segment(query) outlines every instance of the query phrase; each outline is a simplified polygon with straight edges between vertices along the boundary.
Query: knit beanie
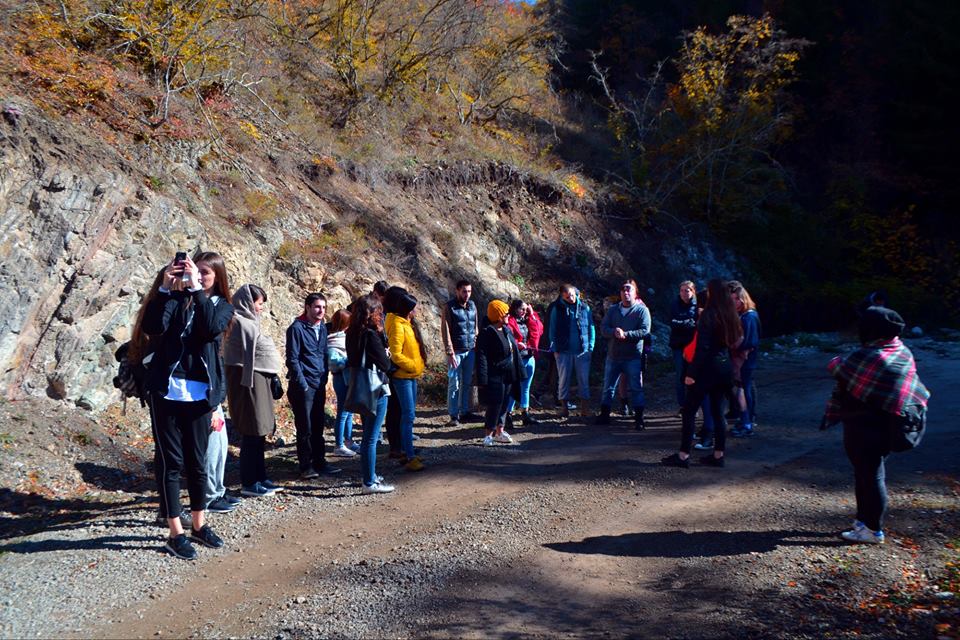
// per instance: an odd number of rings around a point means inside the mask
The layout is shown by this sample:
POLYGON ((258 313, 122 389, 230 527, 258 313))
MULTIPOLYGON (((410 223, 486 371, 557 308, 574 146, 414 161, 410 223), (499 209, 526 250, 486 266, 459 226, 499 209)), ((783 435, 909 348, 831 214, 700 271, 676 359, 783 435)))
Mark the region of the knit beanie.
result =
POLYGON ((905 326, 905 320, 895 311, 886 307, 876 306, 870 306, 864 311, 859 323, 859 335, 861 342, 865 344, 882 339, 889 339, 900 336, 905 326))
POLYGON ((494 323, 501 321, 507 317, 509 312, 509 306, 505 302, 498 300, 493 300, 488 304, 487 311, 487 316, 490 321, 494 323))

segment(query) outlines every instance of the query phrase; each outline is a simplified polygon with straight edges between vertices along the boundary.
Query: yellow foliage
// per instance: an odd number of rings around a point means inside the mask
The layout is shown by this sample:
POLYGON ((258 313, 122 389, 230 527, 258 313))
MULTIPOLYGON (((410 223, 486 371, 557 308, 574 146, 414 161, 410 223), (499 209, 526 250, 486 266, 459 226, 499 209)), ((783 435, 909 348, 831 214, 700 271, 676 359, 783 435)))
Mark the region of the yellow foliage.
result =
POLYGON ((248 121, 241 121, 237 126, 245 133, 256 140, 260 140, 262 136, 260 132, 256 126, 252 123, 248 121))
POLYGON ((579 177, 575 174, 570 174, 562 181, 565 187, 578 198, 582 198, 586 196, 587 192, 586 188, 582 184, 579 177))

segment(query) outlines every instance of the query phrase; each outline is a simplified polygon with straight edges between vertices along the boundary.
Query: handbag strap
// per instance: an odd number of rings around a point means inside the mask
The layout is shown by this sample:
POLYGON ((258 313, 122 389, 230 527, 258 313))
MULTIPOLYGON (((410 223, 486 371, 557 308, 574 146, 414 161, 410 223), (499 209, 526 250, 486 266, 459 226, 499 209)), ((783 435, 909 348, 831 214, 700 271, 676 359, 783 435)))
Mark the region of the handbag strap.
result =
POLYGON ((366 349, 368 341, 369 332, 365 329, 361 342, 361 348, 362 346, 360 367, 361 369, 365 368, 366 360, 366 349))

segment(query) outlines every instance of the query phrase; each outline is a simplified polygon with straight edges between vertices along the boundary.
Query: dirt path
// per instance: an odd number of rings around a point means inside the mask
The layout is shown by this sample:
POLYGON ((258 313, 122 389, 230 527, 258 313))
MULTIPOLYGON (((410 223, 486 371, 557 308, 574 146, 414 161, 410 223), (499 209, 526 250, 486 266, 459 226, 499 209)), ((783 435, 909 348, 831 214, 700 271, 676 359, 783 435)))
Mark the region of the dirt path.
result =
POLYGON ((835 536, 852 518, 852 477, 841 449, 839 430, 822 433, 815 428, 831 383, 823 371, 824 354, 805 353, 766 364, 760 376, 760 437, 729 443, 727 468, 664 469, 657 461, 677 445, 679 421, 665 408, 653 411, 650 429, 638 434, 624 421, 610 428, 554 420, 518 433, 516 446, 485 449, 474 445, 477 428, 427 428, 421 433, 431 469, 418 475, 389 473, 400 486, 391 496, 359 496, 349 483, 294 485, 285 497, 251 515, 256 524, 236 531, 224 551, 206 553, 194 571, 178 571, 176 579, 143 591, 144 597, 72 629, 77 637, 470 637, 652 635, 671 637, 818 637, 827 629, 838 636, 883 637, 956 624, 956 603, 904 621, 859 606, 900 586, 911 570, 924 576, 924 594, 933 591, 947 542, 960 536, 957 487, 958 426, 947 418, 960 409, 960 398, 950 392, 957 366, 952 353, 917 348, 923 378, 934 391, 936 408, 923 449, 891 458, 888 473, 892 502, 888 528, 896 541, 881 548, 846 547, 835 536))

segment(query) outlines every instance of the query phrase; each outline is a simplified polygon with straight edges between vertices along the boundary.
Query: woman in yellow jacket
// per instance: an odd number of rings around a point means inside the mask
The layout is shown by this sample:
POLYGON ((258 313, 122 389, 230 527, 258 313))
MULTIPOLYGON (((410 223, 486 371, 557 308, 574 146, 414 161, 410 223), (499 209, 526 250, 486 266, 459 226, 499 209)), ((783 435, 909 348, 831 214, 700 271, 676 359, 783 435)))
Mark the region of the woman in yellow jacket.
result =
POLYGON ((388 313, 385 323, 391 360, 398 368, 393 374, 393 386, 396 391, 400 405, 400 432, 403 457, 400 462, 410 471, 421 471, 424 467, 422 460, 415 455, 413 444, 413 433, 418 385, 418 380, 422 375, 425 367, 426 351, 418 327, 414 321, 417 299, 406 291, 400 290, 390 306, 392 313, 388 313))

